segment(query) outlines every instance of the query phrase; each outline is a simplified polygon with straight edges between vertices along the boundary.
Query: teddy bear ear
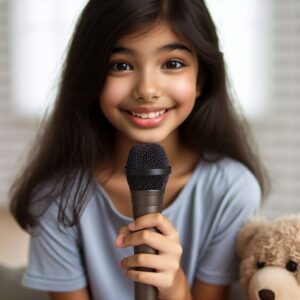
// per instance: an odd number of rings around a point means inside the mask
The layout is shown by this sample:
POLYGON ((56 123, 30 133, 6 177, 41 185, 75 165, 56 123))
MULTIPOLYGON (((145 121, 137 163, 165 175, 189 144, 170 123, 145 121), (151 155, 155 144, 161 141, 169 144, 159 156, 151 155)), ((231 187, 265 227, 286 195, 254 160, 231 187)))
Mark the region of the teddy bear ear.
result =
POLYGON ((250 242, 256 234, 267 222, 265 218, 260 216, 255 216, 257 217, 252 217, 239 231, 237 237, 237 253, 240 258, 242 258, 244 254, 245 250, 248 246, 250 242))

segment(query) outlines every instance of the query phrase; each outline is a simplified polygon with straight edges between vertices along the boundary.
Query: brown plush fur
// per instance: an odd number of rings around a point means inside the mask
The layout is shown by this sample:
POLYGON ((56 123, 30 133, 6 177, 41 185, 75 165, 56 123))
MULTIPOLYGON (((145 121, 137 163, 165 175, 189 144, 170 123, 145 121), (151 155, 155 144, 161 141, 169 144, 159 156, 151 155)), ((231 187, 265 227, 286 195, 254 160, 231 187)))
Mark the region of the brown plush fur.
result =
POLYGON ((247 288, 249 281, 258 269, 257 266, 257 262, 265 262, 266 267, 269 266, 275 266, 285 268, 287 263, 291 261, 298 263, 297 271, 292 273, 300 285, 300 215, 291 215, 269 222, 260 218, 254 218, 240 230, 237 243, 237 251, 242 261, 241 264, 241 276, 240 280, 245 289, 247 288))

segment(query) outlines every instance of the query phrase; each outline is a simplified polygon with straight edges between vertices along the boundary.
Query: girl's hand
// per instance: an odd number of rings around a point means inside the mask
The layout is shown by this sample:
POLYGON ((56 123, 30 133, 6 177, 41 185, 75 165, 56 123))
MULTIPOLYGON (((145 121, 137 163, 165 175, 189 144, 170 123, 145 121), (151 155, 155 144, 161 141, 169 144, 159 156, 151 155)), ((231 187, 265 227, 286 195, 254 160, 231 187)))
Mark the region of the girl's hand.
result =
POLYGON ((166 217, 159 213, 150 214, 137 218, 134 223, 129 224, 128 227, 122 227, 116 240, 116 246, 122 248, 141 245, 145 244, 157 250, 159 255, 151 254, 139 254, 124 258, 121 262, 121 267, 126 268, 126 275, 132 280, 157 287, 159 294, 159 299, 188 299, 181 295, 186 295, 187 291, 182 289, 188 289, 186 279, 180 267, 180 261, 182 253, 178 232, 172 224, 166 217), (144 267, 156 269, 156 272, 147 272, 132 270, 136 267, 144 267), (155 227, 161 232, 159 233, 147 230, 145 229, 155 227))

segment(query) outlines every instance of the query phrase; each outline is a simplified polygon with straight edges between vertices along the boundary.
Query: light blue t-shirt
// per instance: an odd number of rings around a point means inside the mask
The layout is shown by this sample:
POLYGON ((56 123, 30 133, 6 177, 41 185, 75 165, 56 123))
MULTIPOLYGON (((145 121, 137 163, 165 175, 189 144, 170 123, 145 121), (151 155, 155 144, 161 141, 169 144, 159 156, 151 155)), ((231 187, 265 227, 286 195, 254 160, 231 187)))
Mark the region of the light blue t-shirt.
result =
MULTIPOLYGON (((58 206, 58 199, 47 210, 40 220, 40 228, 39 233, 31 238, 28 268, 23 279, 23 283, 26 287, 49 291, 71 291, 88 286, 93 300, 112 300, 116 299, 129 300, 134 299, 134 285, 125 275, 123 270, 119 266, 120 259, 134 254, 132 248, 118 249, 115 245, 115 240, 121 226, 129 224, 132 220, 118 212, 101 186, 95 178, 94 183, 95 190, 91 199, 85 208, 78 225, 71 227, 64 227, 57 222, 58 206)), ((216 163, 199 162, 188 182, 175 199, 167 208, 163 210, 163 214, 173 223, 179 233, 183 251, 181 266, 187 277, 190 287, 195 279, 212 284, 230 284, 238 279, 238 261, 235 250, 237 232, 243 223, 258 210, 261 197, 260 189, 257 181, 250 171, 243 165, 231 159, 223 159, 216 163)))

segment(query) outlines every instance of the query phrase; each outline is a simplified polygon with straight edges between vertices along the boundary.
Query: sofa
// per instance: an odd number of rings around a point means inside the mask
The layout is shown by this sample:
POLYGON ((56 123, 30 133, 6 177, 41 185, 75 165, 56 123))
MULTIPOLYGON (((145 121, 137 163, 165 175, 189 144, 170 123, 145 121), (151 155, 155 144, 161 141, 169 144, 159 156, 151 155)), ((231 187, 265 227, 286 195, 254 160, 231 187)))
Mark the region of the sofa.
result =
POLYGON ((0 300, 49 300, 48 294, 44 292, 37 291, 24 288, 21 284, 21 280, 24 272, 24 268, 9 268, 3 265, 0 265, 0 300))

